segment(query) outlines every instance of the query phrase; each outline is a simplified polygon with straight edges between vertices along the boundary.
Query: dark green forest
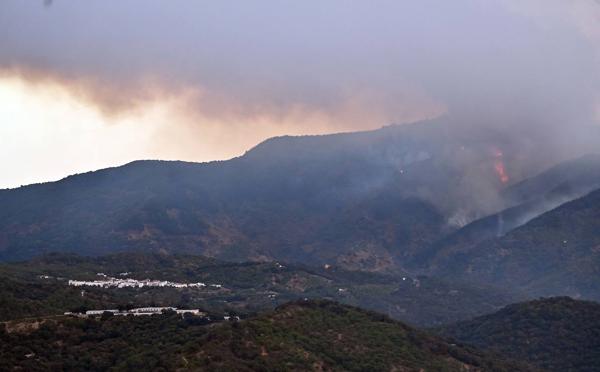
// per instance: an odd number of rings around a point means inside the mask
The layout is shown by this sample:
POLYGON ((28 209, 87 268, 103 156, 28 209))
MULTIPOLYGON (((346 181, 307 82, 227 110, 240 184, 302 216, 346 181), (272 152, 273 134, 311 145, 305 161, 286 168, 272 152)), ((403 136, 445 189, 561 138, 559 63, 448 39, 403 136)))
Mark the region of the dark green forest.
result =
POLYGON ((220 371, 227 370, 245 371, 256 370, 270 371, 293 370, 366 371, 391 370, 414 371, 528 371, 533 369, 523 364, 508 361, 495 355, 458 344, 451 344, 439 338, 392 320, 386 316, 327 301, 300 301, 283 305, 272 312, 237 322, 207 323, 203 318, 167 314, 144 317, 121 317, 105 315, 94 319, 79 319, 75 318, 36 320, 4 324, 0 329, 0 370, 18 369, 30 371, 65 370, 73 371, 138 370, 167 371, 181 369, 220 371))
POLYGON ((516 359, 529 361, 545 370, 554 371, 597 371, 600 365, 600 304, 587 301, 580 301, 565 297, 557 297, 532 301, 508 306, 500 311, 440 329, 441 334, 481 348, 495 351, 516 359))

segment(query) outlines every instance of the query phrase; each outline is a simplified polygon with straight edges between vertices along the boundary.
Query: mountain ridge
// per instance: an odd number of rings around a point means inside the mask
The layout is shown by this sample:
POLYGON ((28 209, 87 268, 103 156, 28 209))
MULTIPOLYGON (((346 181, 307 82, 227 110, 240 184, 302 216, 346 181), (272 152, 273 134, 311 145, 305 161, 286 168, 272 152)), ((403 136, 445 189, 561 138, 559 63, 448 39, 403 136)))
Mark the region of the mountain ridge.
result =
POLYGON ((438 330, 441 334, 474 346, 501 353, 506 356, 521 360, 526 360, 539 367, 549 371, 589 371, 596 370, 600 361, 600 304, 595 302, 576 300, 566 297, 557 297, 553 298, 543 298, 532 301, 510 305, 494 313, 445 327, 438 330))
MULTIPOLYGON (((503 190, 510 190, 512 186, 503 184, 494 168, 501 160, 517 186, 519 167, 526 169, 518 152, 508 151, 516 146, 502 133, 480 130, 469 134, 451 131, 442 119, 406 126, 392 126, 364 132, 302 137, 279 137, 264 141, 243 156, 226 161, 206 163, 139 161, 120 167, 69 177, 61 181, 0 192, 0 260, 19 260, 54 251, 64 251, 90 255, 99 255, 130 250, 200 254, 230 261, 265 261, 278 260, 315 266, 330 264, 347 268, 384 272, 428 269, 417 266, 436 255, 439 240, 460 230, 459 221, 466 222, 487 210, 496 211, 512 205, 501 196, 503 190), (505 147, 505 156, 498 150, 505 147)), ((581 177, 559 169, 556 184, 560 192, 564 180, 581 177)), ((493 232, 494 220, 483 230, 493 232)), ((529 208, 526 203, 513 208, 529 208)), ((504 225, 511 227, 507 217, 504 225)))
POLYGON ((596 190, 584 196, 566 203, 535 218, 501 237, 485 240, 473 245, 460 248, 440 258, 435 274, 445 276, 460 277, 467 281, 469 277, 486 282, 518 288, 533 296, 563 295, 597 300, 600 299, 600 287, 593 280, 600 271, 600 237, 597 233, 600 229, 600 190, 596 190))

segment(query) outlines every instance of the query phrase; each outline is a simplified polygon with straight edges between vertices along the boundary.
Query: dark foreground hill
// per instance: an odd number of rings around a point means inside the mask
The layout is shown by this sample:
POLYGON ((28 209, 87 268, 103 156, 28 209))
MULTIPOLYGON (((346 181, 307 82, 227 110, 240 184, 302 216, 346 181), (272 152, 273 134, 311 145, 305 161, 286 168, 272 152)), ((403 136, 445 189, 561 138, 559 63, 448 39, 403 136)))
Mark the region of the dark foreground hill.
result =
POLYGON ((514 297, 487 287, 470 286, 428 278, 349 271, 336 267, 315 268, 281 263, 227 263, 199 256, 129 253, 94 258, 63 254, 50 255, 25 262, 0 265, 0 320, 37 316, 53 315, 80 308, 99 309, 147 305, 176 306, 182 308, 201 308, 215 312, 233 312, 244 314, 267 310, 285 302, 301 298, 325 298, 378 311, 415 325, 430 326, 450 323, 497 310, 507 304, 515 301, 514 297), (205 287, 191 288, 147 287, 137 288, 120 288, 76 287, 67 285, 69 280, 103 280, 107 277, 142 280, 147 279, 184 283, 206 283, 205 287))
POLYGON ((483 348, 496 351, 508 356, 522 360, 527 360, 545 370, 556 371, 597 371, 600 366, 600 304, 586 301, 579 301, 564 297, 538 300, 509 306, 493 314, 484 316, 444 328, 441 333, 467 343, 483 348))
POLYGON ((100 319, 51 319, 26 323, 10 323, 0 328, 0 369, 50 370, 78 370, 101 371, 113 368, 120 370, 194 370, 279 371, 283 370, 374 371, 520 371, 530 370, 526 366, 504 361, 498 357, 460 345, 447 343, 441 339, 392 320, 382 315, 327 301, 304 301, 283 305, 273 312, 243 321, 209 326, 202 325, 193 317, 180 318, 176 315, 158 315, 132 319, 128 317, 104 317, 100 319))
POLYGON ((201 254, 231 261, 278 260, 314 265, 333 264, 350 268, 382 271, 401 269, 423 248, 462 224, 506 207, 499 192, 505 187, 496 173, 498 162, 502 161, 506 171, 516 180, 540 171, 546 164, 533 154, 535 146, 522 146, 511 137, 484 128, 454 132, 446 119, 405 126, 392 126, 373 131, 321 136, 283 137, 267 140, 241 157, 229 161, 200 164, 193 163, 145 161, 132 163, 122 167, 73 176, 57 182, 0 191, 0 260, 26 259, 45 252, 64 251, 93 255, 136 249, 201 254))

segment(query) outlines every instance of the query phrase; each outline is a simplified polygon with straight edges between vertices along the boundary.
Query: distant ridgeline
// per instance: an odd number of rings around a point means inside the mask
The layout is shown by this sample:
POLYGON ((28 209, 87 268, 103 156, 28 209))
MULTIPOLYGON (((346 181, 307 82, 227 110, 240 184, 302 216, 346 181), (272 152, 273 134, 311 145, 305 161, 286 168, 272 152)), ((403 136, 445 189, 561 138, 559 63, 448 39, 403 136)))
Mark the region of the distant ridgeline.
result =
POLYGON ((339 135, 273 138, 234 160, 202 164, 146 161, 66 178, 62 181, 0 191, 0 321, 0 370, 19 368, 23 370, 113 368, 252 370, 439 370, 443 371, 594 370, 598 364, 598 304, 562 298, 522 302, 544 296, 564 296, 600 301, 600 155, 589 155, 547 168, 551 160, 528 157, 520 144, 484 129, 460 136, 445 129, 443 119, 415 125, 339 135), (434 329, 459 341, 447 341, 389 319, 434 329), (193 309, 207 316, 186 316, 164 308, 193 309), (245 320, 206 327, 207 322, 226 317, 245 320), (63 315, 68 312, 91 315, 83 319, 63 315), (509 362, 501 354, 536 366, 509 362), (148 312, 129 312, 141 308, 162 309, 148 312), (167 341, 160 346, 148 334, 167 341), (359 310, 350 306, 359 306, 385 315, 359 310), (488 351, 462 346, 462 341, 488 351), (113 316, 143 313, 150 316, 113 316))
POLYGON ((548 168, 554 160, 535 155, 546 144, 529 144, 526 148, 512 137, 483 129, 454 134, 447 124, 454 119, 449 117, 407 126, 392 126, 373 131, 320 136, 284 137, 269 139, 240 157, 228 161, 204 163, 142 161, 115 168, 73 176, 60 181, 0 191, 0 261, 24 260, 55 250, 93 256, 132 250, 204 255, 231 262, 273 261, 321 267, 327 265, 352 270, 364 270, 409 276, 432 275, 456 281, 515 289, 514 296, 567 295, 600 300, 600 289, 593 278, 598 277, 598 193, 586 195, 600 186, 600 155, 589 155, 548 168))

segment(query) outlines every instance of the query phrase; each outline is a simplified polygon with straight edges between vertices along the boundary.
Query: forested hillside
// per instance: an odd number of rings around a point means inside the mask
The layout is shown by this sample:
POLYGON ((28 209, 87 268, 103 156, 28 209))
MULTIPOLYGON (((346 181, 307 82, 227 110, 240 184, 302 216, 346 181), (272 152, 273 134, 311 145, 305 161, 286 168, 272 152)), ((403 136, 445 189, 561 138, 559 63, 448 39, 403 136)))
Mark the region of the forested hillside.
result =
POLYGON ((593 302, 575 300, 564 297, 542 299, 508 306, 497 312, 441 329, 442 334, 482 348, 495 351, 516 359, 527 360, 547 371, 597 371, 600 364, 600 304, 593 302))
POLYGON ((504 208, 508 202, 499 194, 506 186, 496 172, 495 166, 500 159, 515 182, 543 169, 546 163, 532 156, 528 162, 516 157, 522 149, 508 137, 483 129, 466 134, 451 132, 447 126, 452 119, 444 118, 407 126, 392 126, 373 131, 320 136, 280 137, 267 140, 242 156, 228 161, 204 163, 142 161, 115 168, 73 176, 57 182, 0 191, 0 260, 27 259, 45 252, 62 251, 93 255, 136 249, 201 254, 234 261, 274 259, 315 265, 334 264, 348 268, 384 271, 402 269, 424 248, 467 222, 504 208), (505 149, 505 154, 499 159, 497 149, 505 149))
POLYGON ((433 271, 438 274, 470 281, 475 280, 518 289, 533 297, 540 296, 565 295, 600 300, 600 285, 595 279, 600 273, 600 191, 596 191, 586 196, 567 203, 538 217, 500 237, 482 241, 474 245, 463 245, 452 250, 439 252, 433 271))
POLYGON ((227 322, 207 327, 193 317, 182 318, 174 314, 157 315, 149 317, 103 317, 99 319, 64 319, 4 325, 0 327, 0 369, 19 367, 31 371, 54 369, 99 371, 111 368, 131 370, 136 369, 169 370, 179 369, 220 371, 293 370, 363 371, 386 370, 419 371, 528 371, 532 368, 462 345, 450 344, 439 338, 394 321, 382 315, 326 301, 303 301, 284 305, 272 312, 239 322, 227 322))

